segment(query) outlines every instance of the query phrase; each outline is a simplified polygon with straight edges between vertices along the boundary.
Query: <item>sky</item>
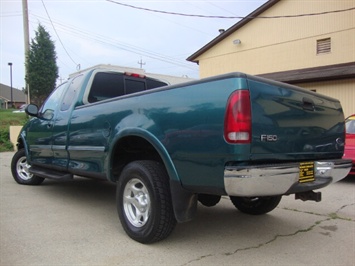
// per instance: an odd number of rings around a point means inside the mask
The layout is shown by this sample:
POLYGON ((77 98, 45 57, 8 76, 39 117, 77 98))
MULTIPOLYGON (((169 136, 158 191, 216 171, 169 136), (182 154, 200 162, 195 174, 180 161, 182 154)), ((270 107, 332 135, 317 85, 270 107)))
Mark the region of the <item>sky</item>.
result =
MULTIPOLYGON (((59 70, 58 84, 68 78, 69 74, 100 64, 107 64, 138 68, 142 67, 147 73, 156 73, 177 76, 199 77, 198 64, 186 61, 188 57, 219 35, 219 29, 228 29, 240 20, 236 18, 207 18, 184 16, 154 12, 116 4, 121 3, 137 7, 167 12, 209 16, 242 17, 249 14, 267 1, 253 0, 221 0, 209 1, 197 0, 193 1, 185 0, 162 0, 158 1, 146 0, 135 1, 128 0, 27 0, 29 17, 29 29, 30 41, 34 38, 39 24, 45 27, 55 45, 59 70)), ((7 63, 12 62, 12 88, 22 89, 25 85, 24 77, 25 67, 22 0, 0 0, 0 83, 10 86, 10 67, 7 63)))

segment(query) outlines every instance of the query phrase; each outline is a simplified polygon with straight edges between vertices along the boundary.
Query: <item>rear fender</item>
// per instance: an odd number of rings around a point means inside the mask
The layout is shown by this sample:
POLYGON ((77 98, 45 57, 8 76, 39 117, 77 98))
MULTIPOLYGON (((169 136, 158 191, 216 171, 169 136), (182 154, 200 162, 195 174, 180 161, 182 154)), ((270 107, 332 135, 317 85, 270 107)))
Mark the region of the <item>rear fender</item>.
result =
MULTIPOLYGON (((142 138, 149 142, 155 149, 158 153, 164 164, 169 176, 170 180, 180 181, 174 165, 168 153, 165 148, 161 143, 154 135, 147 131, 139 128, 126 128, 118 133, 111 142, 109 149, 109 153, 106 159, 105 164, 105 169, 112 169, 113 162, 113 158, 114 148, 119 141, 120 140, 125 137, 137 136, 142 138)), ((109 172, 108 179, 114 182, 115 178, 112 173, 113 172, 109 172)))

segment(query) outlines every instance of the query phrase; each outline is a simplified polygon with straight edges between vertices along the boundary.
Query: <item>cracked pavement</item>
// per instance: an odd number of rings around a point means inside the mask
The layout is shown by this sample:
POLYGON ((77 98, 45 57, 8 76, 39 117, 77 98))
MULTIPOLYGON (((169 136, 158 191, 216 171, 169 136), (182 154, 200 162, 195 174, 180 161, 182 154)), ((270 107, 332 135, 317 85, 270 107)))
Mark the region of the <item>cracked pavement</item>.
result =
POLYGON ((251 216, 238 212, 225 196, 217 206, 208 208, 199 204, 197 217, 191 222, 178 225, 168 239, 151 245, 143 245, 135 242, 126 235, 121 226, 117 215, 115 203, 115 184, 80 178, 76 178, 72 181, 55 181, 47 180, 40 186, 35 187, 19 185, 13 181, 10 172, 10 162, 13 153, 0 153, 0 265, 182 265, 355 265, 355 177, 351 177, 320 190, 323 198, 319 203, 294 200, 294 196, 284 196, 279 206, 267 215, 251 216))

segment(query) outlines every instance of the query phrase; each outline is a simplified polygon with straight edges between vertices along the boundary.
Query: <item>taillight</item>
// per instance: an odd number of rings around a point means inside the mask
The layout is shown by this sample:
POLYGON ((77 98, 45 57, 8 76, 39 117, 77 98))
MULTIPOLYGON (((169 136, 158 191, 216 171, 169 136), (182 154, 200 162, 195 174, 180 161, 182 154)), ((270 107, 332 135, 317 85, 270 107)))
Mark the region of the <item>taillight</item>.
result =
POLYGON ((251 143, 251 108, 249 90, 237 90, 231 94, 228 100, 224 124, 224 136, 226 141, 230 143, 251 143))

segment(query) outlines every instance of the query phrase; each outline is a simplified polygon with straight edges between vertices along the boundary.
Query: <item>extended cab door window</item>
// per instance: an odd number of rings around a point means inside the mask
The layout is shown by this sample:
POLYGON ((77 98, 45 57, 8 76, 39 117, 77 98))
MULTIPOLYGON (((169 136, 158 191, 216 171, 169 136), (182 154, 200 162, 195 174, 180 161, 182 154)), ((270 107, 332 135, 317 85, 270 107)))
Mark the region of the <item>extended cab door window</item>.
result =
POLYGON ((69 109, 72 104, 76 99, 76 96, 80 89, 80 85, 81 85, 83 79, 83 75, 80 75, 71 80, 70 85, 63 98, 63 99, 60 111, 65 111, 69 109))
POLYGON ((65 82, 55 89, 47 99, 42 106, 40 110, 40 118, 42 118, 46 120, 50 120, 54 117, 54 113, 58 106, 60 102, 60 99, 67 85, 67 82, 65 82))

